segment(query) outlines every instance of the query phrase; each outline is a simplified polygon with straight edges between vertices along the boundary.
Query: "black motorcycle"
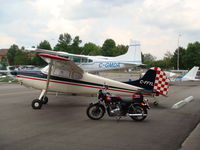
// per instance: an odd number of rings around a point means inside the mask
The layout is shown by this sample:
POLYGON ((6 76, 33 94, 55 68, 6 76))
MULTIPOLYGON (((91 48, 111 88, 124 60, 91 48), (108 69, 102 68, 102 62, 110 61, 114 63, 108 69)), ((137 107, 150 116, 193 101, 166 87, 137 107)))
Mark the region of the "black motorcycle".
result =
POLYGON ((106 89, 101 89, 100 91, 99 89, 98 97, 99 101, 94 103, 92 103, 88 106, 87 111, 87 115, 90 119, 97 120, 101 119, 105 114, 106 111, 110 117, 116 117, 120 118, 123 116, 128 116, 132 118, 132 119, 136 121, 140 121, 144 120, 147 116, 148 112, 147 109, 150 109, 147 99, 144 99, 142 94, 137 92, 133 94, 132 98, 122 98, 118 96, 108 93, 106 89))

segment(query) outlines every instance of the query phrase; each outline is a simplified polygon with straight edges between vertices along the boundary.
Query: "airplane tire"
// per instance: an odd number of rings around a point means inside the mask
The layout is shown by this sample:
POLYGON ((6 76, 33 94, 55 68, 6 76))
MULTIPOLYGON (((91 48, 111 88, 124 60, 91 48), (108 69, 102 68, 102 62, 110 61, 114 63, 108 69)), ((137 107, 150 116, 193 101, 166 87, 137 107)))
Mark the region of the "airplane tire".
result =
POLYGON ((44 99, 42 96, 42 104, 47 104, 48 102, 48 97, 45 96, 44 99))
POLYGON ((42 105, 42 101, 38 100, 40 99, 36 99, 32 101, 32 108, 35 109, 41 109, 42 105))
POLYGON ((154 106, 158 106, 158 102, 154 101, 156 102, 153 102, 154 106))

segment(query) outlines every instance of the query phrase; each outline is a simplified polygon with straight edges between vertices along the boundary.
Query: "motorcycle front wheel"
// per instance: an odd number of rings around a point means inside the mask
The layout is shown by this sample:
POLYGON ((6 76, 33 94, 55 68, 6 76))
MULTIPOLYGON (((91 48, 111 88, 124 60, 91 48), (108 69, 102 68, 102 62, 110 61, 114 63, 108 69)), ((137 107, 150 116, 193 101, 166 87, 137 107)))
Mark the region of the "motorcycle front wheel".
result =
POLYGON ((94 120, 98 120, 101 119, 104 115, 105 114, 105 110, 104 106, 95 104, 96 105, 93 104, 88 107, 86 113, 87 111, 87 115, 90 119, 94 120))
POLYGON ((136 114, 137 115, 138 114, 140 116, 130 116, 133 120, 138 121, 143 121, 147 116, 147 109, 141 106, 137 105, 135 106, 131 106, 129 110, 129 114, 136 114))

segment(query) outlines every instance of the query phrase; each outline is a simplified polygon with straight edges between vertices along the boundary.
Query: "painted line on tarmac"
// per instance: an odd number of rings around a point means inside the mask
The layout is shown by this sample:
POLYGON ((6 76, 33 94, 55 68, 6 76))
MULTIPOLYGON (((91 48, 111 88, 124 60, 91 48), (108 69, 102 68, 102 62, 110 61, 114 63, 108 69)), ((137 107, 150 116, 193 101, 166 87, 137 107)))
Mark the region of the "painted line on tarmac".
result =
POLYGON ((192 96, 190 96, 186 98, 185 99, 178 102, 172 106, 172 109, 178 109, 182 107, 186 104, 194 100, 194 97, 192 96))

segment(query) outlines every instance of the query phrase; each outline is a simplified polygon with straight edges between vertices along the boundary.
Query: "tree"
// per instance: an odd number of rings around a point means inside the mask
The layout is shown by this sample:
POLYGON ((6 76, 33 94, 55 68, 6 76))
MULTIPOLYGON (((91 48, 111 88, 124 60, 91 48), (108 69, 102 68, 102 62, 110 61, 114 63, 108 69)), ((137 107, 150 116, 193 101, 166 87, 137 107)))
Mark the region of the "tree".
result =
POLYGON ((14 65, 29 65, 30 61, 28 58, 28 57, 27 53, 23 51, 20 49, 18 51, 17 49, 14 59, 14 65))
POLYGON ((99 46, 98 46, 93 43, 89 42, 90 43, 85 43, 82 49, 83 49, 82 54, 87 55, 93 55, 93 56, 97 55, 101 55, 101 51, 99 46))
POLYGON ((156 60, 156 57, 152 55, 149 53, 145 54, 143 54, 143 60, 142 60, 144 64, 147 64, 156 60))
POLYGON ((115 56, 115 53, 114 53, 116 49, 116 45, 114 40, 110 39, 106 39, 108 40, 105 40, 101 49, 102 49, 102 55, 105 56, 115 56))
POLYGON ((62 51, 69 52, 71 51, 70 47, 72 39, 70 34, 66 33, 62 34, 60 34, 58 41, 58 42, 54 48, 54 50, 58 51, 62 51))
POLYGON ((7 58, 8 57, 2 57, 2 60, 0 62, 0 66, 1 66, 0 70, 3 69, 1 70, 5 70, 7 65, 8 65, 7 61, 8 63, 7 58))
MULTIPOLYGON (((32 60, 32 65, 39 66, 45 66, 46 64, 46 62, 37 54, 39 53, 35 53, 35 54, 32 60)), ((45 41, 41 41, 39 45, 36 47, 40 49, 52 50, 50 43, 48 41, 44 40, 45 41)))
POLYGON ((173 55, 170 51, 167 51, 164 55, 164 57, 162 61, 163 61, 163 67, 166 69, 174 68, 173 67, 172 59, 173 55))
POLYGON ((115 56, 118 56, 124 54, 128 51, 128 46, 122 45, 117 45, 117 47, 115 49, 115 56))
POLYGON ((41 41, 39 45, 38 44, 37 48, 48 50, 52 50, 52 48, 50 44, 47 40, 43 40, 45 41, 41 41))
POLYGON ((186 69, 186 65, 185 60, 186 49, 182 48, 184 47, 179 47, 179 48, 175 50, 173 57, 171 58, 172 66, 175 68, 177 68, 177 60, 178 58, 177 57, 179 52, 179 68, 182 69, 186 69))
POLYGON ((76 54, 80 54, 82 50, 81 46, 80 48, 79 46, 82 41, 82 40, 79 39, 79 36, 76 36, 73 40, 73 42, 70 49, 70 52, 76 54))
POLYGON ((7 56, 9 66, 10 65, 14 65, 14 58, 16 54, 16 51, 20 49, 19 48, 17 45, 13 44, 13 46, 12 44, 8 51, 7 56))
POLYGON ((194 66, 200 66, 200 43, 198 42, 194 42, 196 43, 190 43, 188 44, 187 49, 184 56, 185 63, 186 65, 186 69, 189 69, 193 67, 194 66))

